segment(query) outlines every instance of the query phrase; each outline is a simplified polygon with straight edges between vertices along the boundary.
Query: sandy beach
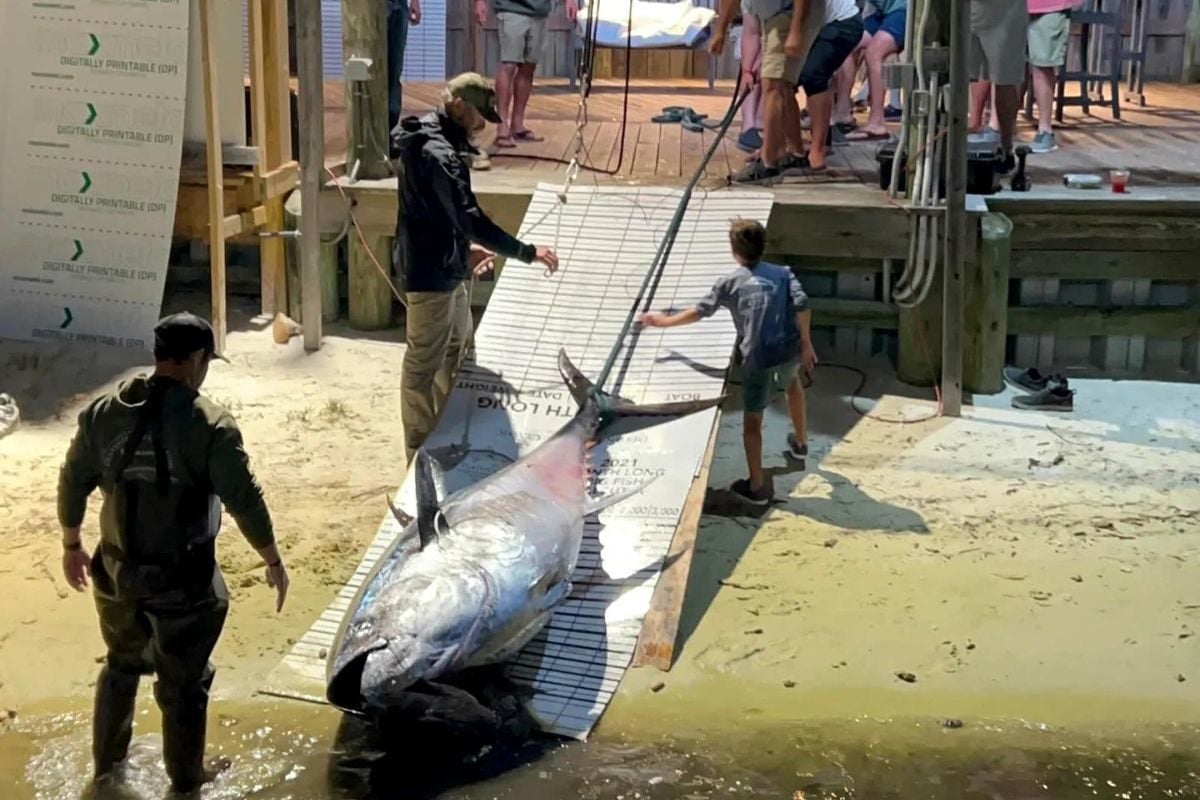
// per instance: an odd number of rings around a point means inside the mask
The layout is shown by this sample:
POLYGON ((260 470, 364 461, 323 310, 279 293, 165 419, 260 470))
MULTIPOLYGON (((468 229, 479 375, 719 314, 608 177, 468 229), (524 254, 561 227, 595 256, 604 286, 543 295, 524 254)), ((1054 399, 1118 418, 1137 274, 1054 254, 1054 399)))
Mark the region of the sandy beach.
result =
MULTIPOLYGON (((706 514, 699 533, 674 669, 631 669, 596 735, 647 741, 668 735, 872 720, 963 721, 965 727, 1016 722, 1078 733, 1191 729, 1200 719, 1200 386, 1080 381, 1073 415, 1036 414, 1009 409, 1007 395, 978 399, 961 420, 935 419, 925 390, 904 390, 874 376, 853 409, 854 372, 832 367, 819 370, 810 397, 812 453, 805 473, 788 471, 781 453, 766 449, 780 503, 760 519, 706 514)), ((231 364, 214 366, 204 392, 231 409, 241 425, 291 570, 293 586, 286 609, 277 616, 255 557, 231 526, 223 532, 219 555, 233 596, 230 618, 217 652, 214 716, 226 707, 268 718, 281 703, 254 696, 263 679, 349 577, 386 510, 384 499, 402 480, 403 446, 397 408, 402 342, 332 329, 321 352, 306 356, 298 339, 280 347, 245 313, 228 339, 231 364)), ((52 712, 74 712, 83 724, 102 649, 90 597, 70 591, 61 576, 54 504, 57 471, 81 407, 96 393, 145 365, 6 344, 0 351, 0 389, 19 399, 23 425, 0 442, 0 570, 12 600, 0 607, 0 704, 8 733, 0 735, 0 769, 12 772, 31 757, 22 726, 52 712)), ((724 416, 710 485, 724 486, 743 471, 739 412, 731 407, 724 416)), ((328 739, 338 715, 306 709, 279 713, 328 739)), ((767 414, 767 441, 783 442, 787 423, 781 408, 767 414)), ((85 542, 95 542, 97 499, 85 525, 85 542)), ((7 774, 26 796, 33 796, 21 775, 7 774)))

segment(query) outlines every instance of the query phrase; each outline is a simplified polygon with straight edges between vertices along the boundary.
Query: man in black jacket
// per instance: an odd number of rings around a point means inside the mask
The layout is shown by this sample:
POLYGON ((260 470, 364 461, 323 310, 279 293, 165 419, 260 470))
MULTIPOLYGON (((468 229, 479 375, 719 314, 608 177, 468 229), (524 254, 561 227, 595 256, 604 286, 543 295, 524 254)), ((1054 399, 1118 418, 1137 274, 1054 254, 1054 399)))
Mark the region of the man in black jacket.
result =
POLYGON ((473 143, 489 122, 500 123, 494 88, 488 80, 475 73, 465 73, 452 79, 444 89, 442 106, 425 116, 403 118, 392 133, 393 149, 401 165, 399 185, 400 200, 394 251, 395 267, 405 278, 407 347, 402 371, 401 410, 409 461, 433 429, 474 331, 466 278, 488 271, 496 254, 528 264, 541 263, 553 273, 559 260, 551 249, 520 242, 501 229, 483 213, 472 190, 468 158, 478 153, 473 143))

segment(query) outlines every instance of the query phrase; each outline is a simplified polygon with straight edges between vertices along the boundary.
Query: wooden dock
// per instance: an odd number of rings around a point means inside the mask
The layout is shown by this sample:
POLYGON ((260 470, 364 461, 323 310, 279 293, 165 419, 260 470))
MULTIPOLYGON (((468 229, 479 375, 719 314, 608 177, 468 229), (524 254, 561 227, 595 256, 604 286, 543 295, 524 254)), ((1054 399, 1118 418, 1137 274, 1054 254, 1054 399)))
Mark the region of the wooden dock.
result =
MULTIPOLYGON (((1063 173, 1104 171, 1118 167, 1132 170, 1131 186, 1200 184, 1200 85, 1157 84, 1147 85, 1147 106, 1125 106, 1120 122, 1112 120, 1108 110, 1101 108, 1086 116, 1077 108, 1067 108, 1063 125, 1055 126, 1060 149, 1050 154, 1029 156, 1029 172, 1035 186, 1059 185, 1063 173)), ((718 120, 726 110, 734 84, 724 80, 711 92, 704 81, 636 81, 631 89, 623 159, 619 148, 624 97, 622 80, 598 80, 589 102, 589 162, 600 169, 617 171, 614 176, 583 174, 581 179, 651 182, 669 185, 690 179, 713 133, 689 133, 676 124, 659 125, 649 120, 668 105, 685 105, 718 120)), ((493 159, 492 173, 539 173, 552 166, 523 156, 564 158, 572 136, 579 95, 559 80, 538 84, 530 104, 528 123, 546 141, 535 144, 526 143, 493 159)), ((838 182, 877 185, 876 142, 859 142, 836 148, 829 160, 829 174, 787 178, 783 185, 838 182)), ((345 161, 344 86, 331 83, 326 88, 326 156, 330 165, 345 161)), ((740 119, 710 165, 707 178, 719 181, 743 166, 745 155, 734 145, 740 119)), ((436 106, 441 87, 433 84, 405 85, 405 113, 423 113, 436 106)), ((1035 125, 1020 117, 1018 139, 1031 140, 1035 125)))

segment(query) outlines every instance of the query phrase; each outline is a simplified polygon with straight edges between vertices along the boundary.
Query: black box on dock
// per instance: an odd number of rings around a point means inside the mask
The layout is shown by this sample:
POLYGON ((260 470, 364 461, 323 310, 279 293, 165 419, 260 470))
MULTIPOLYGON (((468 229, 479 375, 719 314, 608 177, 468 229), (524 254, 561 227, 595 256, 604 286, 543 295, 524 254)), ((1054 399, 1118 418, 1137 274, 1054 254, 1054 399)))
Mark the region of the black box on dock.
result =
MULTIPOLYGON (((967 148, 968 173, 966 190, 968 194, 989 195, 996 193, 1000 188, 997 171, 1004 157, 999 144, 994 142, 976 142, 968 141, 967 148)), ((887 190, 890 185, 892 167, 898 142, 893 139, 879 146, 876 155, 876 159, 879 165, 879 181, 881 189, 887 190)), ((902 154, 898 182, 898 191, 906 191, 906 154, 902 154)), ((945 171, 943 167, 939 176, 937 191, 939 197, 945 197, 945 171)))

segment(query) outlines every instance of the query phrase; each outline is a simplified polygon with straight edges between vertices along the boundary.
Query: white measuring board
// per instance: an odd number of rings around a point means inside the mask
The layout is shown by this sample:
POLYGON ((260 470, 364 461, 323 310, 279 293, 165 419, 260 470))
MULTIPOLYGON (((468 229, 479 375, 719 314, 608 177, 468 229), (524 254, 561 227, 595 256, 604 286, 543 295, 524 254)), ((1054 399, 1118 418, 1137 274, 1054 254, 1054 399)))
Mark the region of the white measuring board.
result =
POLYGON ((4 45, 0 57, 0 233, 0 337, 94 344, 149 351, 153 326, 159 316, 175 216, 185 111, 189 8, 187 2, 147 2, 143 0, 74 0, 67 2, 4 0, 0 14, 4 45))
MULTIPOLYGON (((474 357, 463 369, 428 448, 436 452, 463 445, 471 454, 446 473, 447 492, 462 488, 536 446, 572 418, 577 408, 558 375, 557 354, 562 347, 585 375, 596 377, 621 329, 682 193, 665 187, 593 187, 573 189, 565 207, 555 199, 559 187, 542 184, 533 197, 520 232, 522 241, 554 247, 562 260, 558 274, 546 278, 541 268, 510 261, 502 272, 476 334, 474 357)), ((629 664, 685 500, 702 459, 717 412, 710 411, 602 439, 593 454, 601 494, 651 482, 642 492, 588 520, 570 597, 556 611, 548 625, 509 665, 510 677, 534 691, 530 709, 546 732, 584 739, 607 706, 629 664)), ((636 403, 719 397, 735 340, 734 325, 724 312, 692 326, 630 334, 606 388, 636 403)), ((652 302, 655 309, 688 308, 732 267, 728 238, 729 222, 740 217, 767 222, 773 195, 759 191, 720 191, 694 194, 652 302)), ((338 629, 366 575, 399 534, 399 526, 385 512, 385 521, 358 569, 327 610, 268 679, 267 693, 323 699, 326 661, 338 629)), ((410 513, 415 508, 414 481, 407 477, 395 502, 410 513)))

